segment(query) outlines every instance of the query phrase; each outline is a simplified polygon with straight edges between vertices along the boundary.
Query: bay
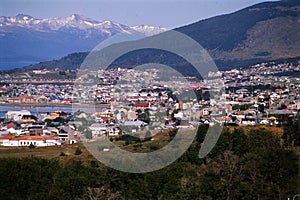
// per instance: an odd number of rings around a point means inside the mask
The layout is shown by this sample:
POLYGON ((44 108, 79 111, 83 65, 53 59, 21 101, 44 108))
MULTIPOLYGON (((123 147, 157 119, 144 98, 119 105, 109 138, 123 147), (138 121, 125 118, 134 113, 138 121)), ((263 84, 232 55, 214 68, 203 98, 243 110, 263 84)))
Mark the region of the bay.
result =
POLYGON ((27 110, 31 112, 31 114, 35 115, 43 113, 49 113, 57 111, 61 111, 69 113, 73 113, 79 110, 83 110, 87 112, 91 112, 97 110, 101 110, 104 108, 92 108, 94 107, 88 108, 81 108, 63 107, 54 107, 56 106, 50 107, 26 107, 4 106, 0 106, 0 118, 3 118, 7 112, 8 111, 14 111, 27 110))
POLYGON ((24 61, 14 62, 4 61, 0 61, 0 70, 9 70, 17 68, 21 68, 26 66, 30 66, 28 65, 39 63, 35 61, 24 61))

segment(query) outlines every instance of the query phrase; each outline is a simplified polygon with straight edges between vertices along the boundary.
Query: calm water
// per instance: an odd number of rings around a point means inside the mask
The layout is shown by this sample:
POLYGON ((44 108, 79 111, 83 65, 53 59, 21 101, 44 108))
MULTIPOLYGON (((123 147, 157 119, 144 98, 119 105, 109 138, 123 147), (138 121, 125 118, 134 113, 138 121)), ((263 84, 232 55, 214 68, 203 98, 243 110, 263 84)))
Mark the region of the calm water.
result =
POLYGON ((75 112, 78 110, 83 110, 89 112, 89 111, 102 110, 102 108, 84 108, 78 109, 80 108, 64 107, 20 107, 4 106, 0 106, 0 118, 3 118, 5 115, 7 111, 14 111, 23 110, 27 110, 31 112, 31 114, 36 115, 40 113, 44 113, 57 111, 60 110, 65 112, 69 112, 70 113, 75 112))
POLYGON ((29 65, 38 63, 39 62, 29 61, 11 62, 5 61, 0 61, 0 70, 8 70, 16 68, 20 68, 22 67, 29 66, 29 65))

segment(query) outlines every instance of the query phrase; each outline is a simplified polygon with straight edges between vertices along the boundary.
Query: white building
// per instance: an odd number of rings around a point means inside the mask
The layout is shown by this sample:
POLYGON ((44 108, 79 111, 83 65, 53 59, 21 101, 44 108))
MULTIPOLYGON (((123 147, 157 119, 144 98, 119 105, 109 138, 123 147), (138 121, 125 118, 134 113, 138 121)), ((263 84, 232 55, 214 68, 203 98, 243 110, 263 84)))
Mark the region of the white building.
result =
POLYGON ((145 126, 149 125, 145 122, 138 120, 134 121, 125 121, 123 125, 126 126, 135 126, 138 127, 145 126))
POLYGON ((94 138, 105 135, 111 137, 113 137, 118 136, 122 134, 122 132, 119 128, 114 125, 103 124, 93 123, 89 128, 92 132, 92 137, 94 138))
POLYGON ((105 135, 107 132, 107 124, 101 124, 96 123, 92 124, 89 128, 92 132, 92 137, 94 138, 98 136, 105 135))
POLYGON ((16 137, 11 135, 6 135, 8 136, 4 136, 0 137, 0 146, 10 146, 14 147, 19 146, 28 146, 33 145, 37 147, 43 147, 50 146, 61 145, 62 144, 58 137, 54 136, 20 136, 16 137))
POLYGON ((113 126, 109 127, 107 129, 107 135, 110 137, 120 136, 122 134, 121 130, 117 127, 113 126))
POLYGON ((74 134, 74 130, 71 127, 67 126, 62 126, 58 127, 58 136, 61 141, 71 143, 69 144, 75 143, 77 143, 73 141, 76 141, 74 134))
POLYGON ((20 111, 9 111, 5 114, 5 118, 7 119, 11 119, 15 121, 20 121, 22 119, 23 115, 31 115, 30 111, 26 110, 22 110, 20 111))

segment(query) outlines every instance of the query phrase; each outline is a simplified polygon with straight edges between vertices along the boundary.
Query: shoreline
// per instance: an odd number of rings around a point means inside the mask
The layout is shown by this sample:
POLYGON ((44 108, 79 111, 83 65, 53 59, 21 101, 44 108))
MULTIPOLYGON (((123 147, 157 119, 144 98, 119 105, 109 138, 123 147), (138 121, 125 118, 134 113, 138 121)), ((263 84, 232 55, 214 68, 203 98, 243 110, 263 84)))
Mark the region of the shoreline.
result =
POLYGON ((0 106, 17 107, 31 108, 40 107, 66 107, 70 108, 74 107, 75 108, 79 106, 80 106, 84 108, 93 108, 91 107, 100 108, 109 108, 110 106, 110 104, 75 104, 77 103, 72 104, 54 103, 0 103, 0 106))

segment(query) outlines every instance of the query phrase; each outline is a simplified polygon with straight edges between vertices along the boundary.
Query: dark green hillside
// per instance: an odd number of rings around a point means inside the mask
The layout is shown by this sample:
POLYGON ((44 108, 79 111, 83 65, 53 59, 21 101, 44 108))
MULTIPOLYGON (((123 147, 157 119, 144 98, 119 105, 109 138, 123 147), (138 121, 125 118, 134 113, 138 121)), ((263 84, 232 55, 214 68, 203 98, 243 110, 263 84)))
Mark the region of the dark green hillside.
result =
POLYGON ((58 60, 56 60, 44 62, 39 63, 35 65, 32 65, 25 68, 27 69, 48 69, 59 68, 63 70, 71 69, 72 70, 79 68, 81 64, 84 61, 85 57, 89 54, 86 52, 82 52, 80 53, 76 53, 70 54, 58 60))
POLYGON ((79 68, 81 64, 84 60, 88 54, 88 52, 82 52, 78 53, 73 53, 66 56, 60 59, 43 62, 25 67, 21 68, 14 69, 4 72, 5 73, 9 72, 10 73, 18 72, 23 71, 35 69, 53 69, 58 68, 62 70, 74 70, 79 68))
MULTIPOLYGON (((294 142, 288 139, 299 132, 299 122, 297 119, 292 126, 285 126, 282 136, 277 133, 280 128, 260 127, 244 127, 224 129, 216 145, 210 154, 204 159, 198 159, 199 148, 204 139, 207 126, 201 126, 198 130, 197 136, 187 152, 171 165, 159 170, 143 174, 134 174, 117 171, 104 166, 92 158, 86 150, 82 149, 84 156, 77 155, 74 149, 68 153, 59 153, 68 151, 63 147, 57 148, 55 155, 50 156, 46 148, 44 158, 36 158, 42 154, 30 157, 26 149, 19 149, 19 158, 15 153, 10 157, 8 153, 0 161, 0 199, 61 199, 65 200, 72 199, 174 199, 250 199, 291 199, 294 194, 299 193, 299 154, 299 145, 299 136, 294 142)), ((123 145, 118 141, 122 147, 127 150, 133 149, 137 152, 144 152, 146 147, 150 151, 160 148, 162 144, 168 143, 173 134, 170 134, 160 140, 148 141, 137 140, 128 145, 123 141, 123 145)))
MULTIPOLYGON (((300 17, 300 7, 296 8, 300 5, 300 1, 294 1, 270 2, 262 3, 241 10, 231 14, 223 15, 211 18, 194 23, 190 25, 185 26, 175 29, 180 32, 184 33, 191 37, 197 41, 204 47, 210 50, 218 49, 219 50, 229 51, 233 49, 243 42, 247 37, 247 31, 255 26, 258 22, 265 21, 276 18, 281 17, 300 17)), ((299 28, 299 24, 295 24, 295 28, 299 28)))

